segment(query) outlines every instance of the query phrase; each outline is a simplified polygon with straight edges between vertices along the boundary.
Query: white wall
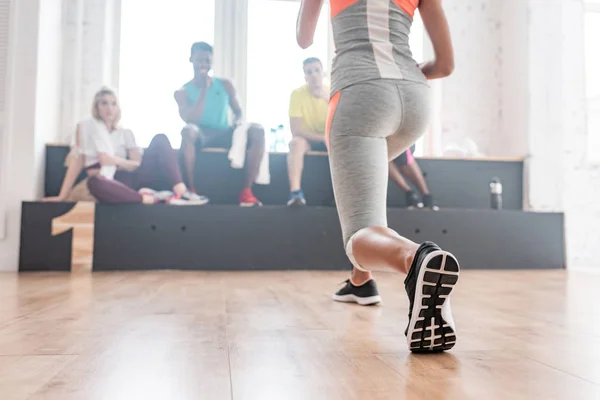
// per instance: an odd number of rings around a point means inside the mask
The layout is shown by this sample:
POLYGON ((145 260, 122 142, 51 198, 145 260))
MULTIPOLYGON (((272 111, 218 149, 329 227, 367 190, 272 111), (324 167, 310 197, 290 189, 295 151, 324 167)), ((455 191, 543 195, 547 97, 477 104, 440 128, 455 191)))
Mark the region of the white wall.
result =
POLYGON ((57 143, 61 138, 59 132, 60 128, 62 79, 62 0, 40 0, 37 62, 35 124, 35 143, 34 147, 35 175, 37 179, 35 185, 36 197, 42 197, 45 154, 45 144, 50 143, 57 143))
POLYGON ((14 0, 11 20, 7 94, 7 106, 0 158, 0 221, 4 209, 6 213, 6 237, 0 236, 0 270, 17 270, 18 260, 21 201, 40 199, 42 194, 45 154, 45 144, 63 141, 73 133, 76 121, 89 114, 91 98, 102 85, 116 86, 118 82, 118 48, 115 44, 118 35, 120 0, 14 0))
MULTIPOLYGON (((566 226, 568 234, 567 247, 570 264, 575 267, 583 267, 600 268, 600 261, 596 254, 600 238, 600 203, 597 199, 600 195, 600 170, 597 165, 591 165, 587 158, 588 134, 586 124, 586 107, 584 61, 584 44, 580 39, 583 35, 583 24, 581 15, 583 7, 581 0, 566 0, 561 3, 562 56, 560 61, 563 69, 562 79, 563 87, 560 94, 562 101, 560 111, 563 121, 563 137, 562 144, 565 167, 563 191, 563 202, 566 213, 566 226)), ((554 53, 546 58, 551 61, 554 53)))
POLYGON ((500 98, 500 128, 499 132, 493 132, 489 142, 492 146, 492 153, 499 156, 510 157, 526 157, 529 153, 528 135, 529 121, 529 84, 530 72, 528 60, 529 55, 530 17, 528 1, 512 0, 502 2, 500 63, 501 67, 500 98))
POLYGON ((77 122, 90 115, 91 110, 91 103, 94 95, 103 85, 118 88, 118 74, 119 50, 118 46, 120 27, 120 6, 121 0, 63 0, 62 27, 63 57, 63 76, 61 111, 60 134, 61 141, 69 143, 75 129, 77 122))
POLYGON ((497 155, 497 150, 492 145, 492 139, 501 128, 501 102, 502 66, 501 62, 502 30, 502 4, 505 0, 453 0, 443 2, 449 22, 454 45, 456 66, 454 74, 443 82, 442 115, 442 128, 443 148, 448 143, 466 136, 474 140, 482 152, 487 155, 497 155))
POLYGON ((56 0, 36 0, 20 0, 13 2, 13 12, 10 25, 9 76, 9 83, 7 87, 7 108, 5 118, 5 131, 6 139, 3 144, 2 154, 0 195, 5 204, 7 216, 6 237, 0 241, 0 269, 15 270, 17 265, 19 244, 21 200, 35 200, 41 193, 41 174, 43 170, 43 147, 45 142, 55 140, 58 134, 59 111, 57 90, 60 86, 61 10, 60 2, 56 0))

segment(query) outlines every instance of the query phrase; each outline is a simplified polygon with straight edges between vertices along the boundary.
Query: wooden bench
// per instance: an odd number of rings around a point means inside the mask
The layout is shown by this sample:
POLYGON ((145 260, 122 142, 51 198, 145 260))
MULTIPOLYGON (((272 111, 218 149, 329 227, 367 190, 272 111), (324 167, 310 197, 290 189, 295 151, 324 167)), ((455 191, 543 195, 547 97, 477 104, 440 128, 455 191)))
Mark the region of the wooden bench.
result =
MULTIPOLYGON (((267 206, 260 208, 244 208, 236 206, 209 205, 201 207, 180 207, 164 205, 119 205, 25 202, 22 208, 20 271, 77 270, 93 267, 93 271, 164 269, 205 270, 350 270, 350 265, 343 250, 341 232, 336 209, 332 207, 291 208, 284 206, 267 206)), ((564 216, 559 213, 534 213, 518 211, 469 210, 443 209, 438 212, 398 209, 388 209, 388 224, 403 235, 415 241, 432 240, 454 253, 465 269, 535 269, 564 268, 565 257, 563 224, 564 216)))

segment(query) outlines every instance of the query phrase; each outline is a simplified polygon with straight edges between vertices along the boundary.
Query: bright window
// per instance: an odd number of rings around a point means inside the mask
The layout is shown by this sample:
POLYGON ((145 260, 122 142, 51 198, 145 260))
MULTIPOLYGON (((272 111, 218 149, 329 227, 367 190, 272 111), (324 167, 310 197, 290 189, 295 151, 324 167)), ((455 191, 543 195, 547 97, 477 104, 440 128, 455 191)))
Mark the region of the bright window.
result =
POLYGON ((600 0, 586 0, 585 25, 585 46, 586 68, 586 89, 587 105, 588 153, 588 158, 594 162, 600 162, 600 48, 598 45, 598 38, 600 38, 600 0))
MULTIPOLYGON (((419 63, 425 62, 425 41, 426 33, 419 12, 417 11, 414 16, 409 42, 413 58, 419 63)), ((415 156, 423 156, 425 149, 425 133, 421 138, 417 140, 415 150, 415 156)))
POLYGON ((263 124, 267 133, 282 124, 289 140, 289 101, 292 91, 305 83, 302 62, 309 57, 318 57, 323 63, 327 75, 330 64, 329 53, 331 43, 329 33, 329 7, 324 5, 317 27, 313 44, 309 49, 303 50, 296 43, 296 21, 300 4, 299 2, 286 0, 249 0, 248 11, 248 30, 247 105, 247 119, 263 124))
POLYGON ((122 0, 121 21, 120 86, 119 91, 124 125, 132 129, 140 146, 147 146, 154 135, 158 133, 166 133, 174 147, 179 147, 181 142, 180 133, 183 123, 180 118, 173 95, 175 91, 192 78, 193 72, 189 59, 190 45, 196 41, 205 41, 212 44, 214 39, 214 24, 215 14, 214 1, 202 0, 145 0, 122 0))
POLYGON ((418 9, 414 16, 413 23, 411 29, 411 33, 409 38, 409 42, 413 58, 419 63, 425 61, 424 50, 426 33, 418 9))

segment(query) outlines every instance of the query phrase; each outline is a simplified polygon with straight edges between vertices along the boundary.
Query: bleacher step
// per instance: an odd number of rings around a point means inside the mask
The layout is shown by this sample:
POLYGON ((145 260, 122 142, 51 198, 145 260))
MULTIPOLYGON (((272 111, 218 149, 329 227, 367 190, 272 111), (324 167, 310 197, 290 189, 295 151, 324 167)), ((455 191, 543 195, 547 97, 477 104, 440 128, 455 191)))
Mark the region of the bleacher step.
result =
MULTIPOLYGON (((341 234, 337 211, 334 207, 289 208, 284 206, 267 206, 260 208, 242 208, 237 206, 217 205, 194 207, 127 205, 107 205, 24 202, 22 208, 20 271, 62 270, 68 271, 80 268, 84 264, 86 245, 95 271, 116 270, 186 269, 193 270, 344 270, 350 267, 343 250, 341 234)), ((509 211, 443 209, 438 212, 389 208, 388 223, 401 234, 417 242, 433 240, 456 255, 464 269, 536 269, 563 268, 565 258, 563 225, 564 216, 560 213, 540 213, 509 211)))

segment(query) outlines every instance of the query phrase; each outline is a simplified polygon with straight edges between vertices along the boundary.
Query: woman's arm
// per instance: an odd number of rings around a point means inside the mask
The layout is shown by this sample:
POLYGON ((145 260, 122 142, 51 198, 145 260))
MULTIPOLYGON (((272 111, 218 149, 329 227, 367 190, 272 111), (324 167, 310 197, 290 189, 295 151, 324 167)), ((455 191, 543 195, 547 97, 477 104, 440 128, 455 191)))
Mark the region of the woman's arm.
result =
POLYGON ((127 156, 128 160, 134 161, 140 163, 141 163, 142 157, 140 149, 136 142, 134 134, 131 130, 126 130, 124 133, 124 140, 127 151, 127 156))
POLYGON ((79 147, 81 142, 79 126, 76 131, 75 144, 67 157, 67 170, 58 196, 44 198, 43 201, 48 202, 61 202, 66 200, 70 193, 78 177, 83 169, 83 162, 84 156, 79 153, 79 147))
POLYGON ((141 163, 142 157, 140 149, 136 147, 137 148, 132 148, 128 150, 128 159, 132 161, 135 161, 141 163))
POLYGON ((131 130, 125 130, 124 134, 124 143, 127 153, 127 159, 115 156, 110 156, 106 153, 102 152, 98 153, 98 157, 100 165, 105 166, 115 166, 119 169, 130 171, 136 170, 141 164, 142 156, 139 148, 137 145, 134 134, 131 130))
POLYGON ((300 47, 304 49, 308 48, 313 42, 314 35, 322 6, 324 0, 302 0, 297 21, 297 30, 296 34, 297 38, 297 42, 300 47))
POLYGON ((129 160, 119 157, 115 156, 111 156, 106 153, 100 152, 98 155, 99 162, 101 166, 115 166, 119 169, 129 171, 133 171, 137 169, 140 165, 142 161, 136 160, 129 160))
POLYGON ((420 0, 419 11, 425 27, 432 41, 435 56, 435 60, 426 63, 421 66, 422 71, 428 79, 433 79, 442 78, 450 75, 454 69, 454 55, 450 32, 447 20, 441 4, 441 0, 420 0))

